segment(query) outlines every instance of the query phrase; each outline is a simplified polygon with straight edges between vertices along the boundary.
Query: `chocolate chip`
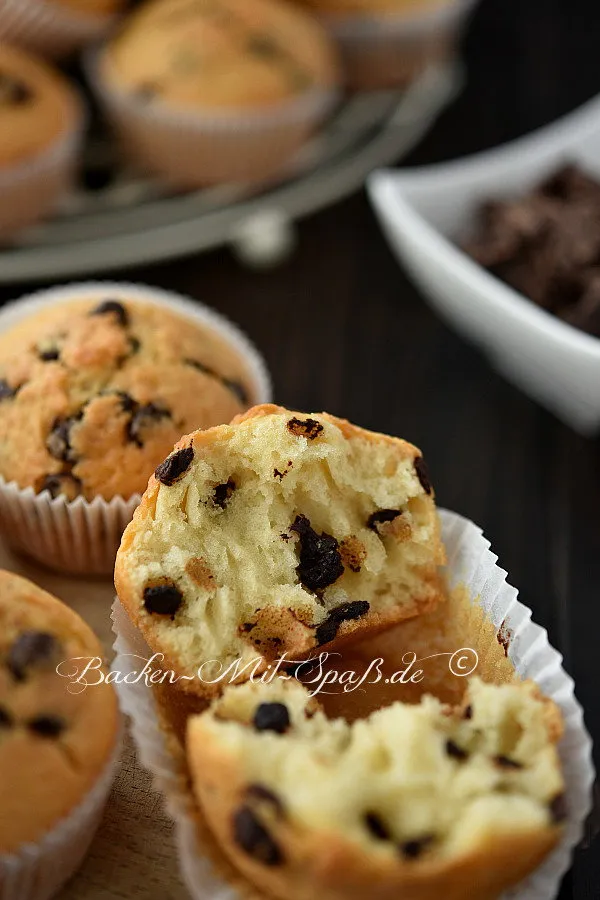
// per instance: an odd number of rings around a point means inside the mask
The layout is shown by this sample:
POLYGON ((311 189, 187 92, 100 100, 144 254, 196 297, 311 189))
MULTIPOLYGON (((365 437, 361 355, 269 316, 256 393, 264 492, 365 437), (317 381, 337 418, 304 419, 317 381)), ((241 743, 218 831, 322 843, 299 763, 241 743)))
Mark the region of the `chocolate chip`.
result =
POLYGON ((38 347, 37 350, 38 356, 40 360, 45 362, 56 361, 60 359, 60 350, 58 346, 54 344, 49 344, 44 347, 38 347))
POLYGON ((380 840, 390 840, 390 834, 389 830, 383 821, 376 813, 370 812, 366 813, 364 818, 365 824, 372 836, 380 840))
POLYGON ((109 299, 109 300, 104 301, 94 308, 90 314, 94 316, 101 315, 106 315, 113 314, 116 318, 119 325, 126 328, 129 323, 129 317, 126 309, 123 304, 118 301, 109 299))
POLYGON ((33 100, 34 94, 32 88, 21 80, 6 72, 0 72, 0 105, 13 106, 20 106, 28 104, 33 100))
POLYGON ((3 707, 0 707, 0 729, 3 728, 7 729, 13 726, 13 719, 9 712, 3 707))
POLYGON ((295 417, 288 421, 287 426, 288 430, 294 435, 298 437, 304 437, 309 440, 313 440, 319 436, 324 430, 323 425, 315 419, 307 418, 305 421, 295 417))
POLYGON ((144 103, 148 103, 155 99, 160 94, 160 85, 155 82, 145 82, 136 87, 133 93, 134 98, 144 103))
POLYGON ((133 413, 138 408, 138 404, 131 395, 124 391, 108 392, 119 400, 122 410, 127 413, 133 413))
POLYGON ((467 720, 471 720, 473 715, 473 709, 472 705, 468 704, 465 708, 463 712, 463 719, 467 720))
POLYGON ((229 500, 236 489, 236 482, 230 477, 227 482, 217 485, 213 492, 213 504, 220 507, 221 509, 225 509, 229 500))
POLYGON ((558 824, 566 820, 568 816, 568 810, 565 793, 560 793, 553 798, 549 806, 551 816, 554 823, 558 824))
POLYGON ((338 541, 332 536, 323 532, 320 536, 313 530, 307 517, 299 514, 289 528, 300 536, 300 543, 299 564, 296 569, 299 579, 303 586, 312 591, 319 591, 324 589, 335 582, 344 573, 344 567, 339 549, 338 541))
POLYGON ((163 484, 167 486, 171 486, 177 482, 187 471, 191 465, 194 457, 194 451, 192 446, 181 449, 170 455, 164 462, 159 465, 155 471, 155 477, 163 484))
POLYGON ((76 477, 68 472, 49 474, 44 476, 36 482, 36 492, 41 493, 47 489, 53 499, 63 495, 70 502, 82 494, 82 482, 76 477))
POLYGON ((336 636, 342 622, 347 621, 354 620, 363 616, 370 610, 370 604, 366 601, 353 601, 344 604, 331 611, 327 619, 318 626, 316 630, 316 637, 318 645, 320 645, 331 642, 336 636))
POLYGON ((281 49, 273 39, 267 34, 256 33, 250 35, 246 43, 247 51, 251 54, 266 60, 272 60, 281 56, 281 49))
POLYGON ((241 627, 241 630, 246 633, 248 633, 254 629, 256 627, 257 623, 243 623, 241 627))
POLYGON ((129 440, 137 444, 138 447, 144 447, 144 433, 154 424, 166 418, 170 418, 170 411, 151 402, 137 408, 133 414, 127 428, 127 435, 129 440))
POLYGON ((523 764, 504 755, 497 755, 494 759, 495 763, 502 768, 509 769, 518 770, 523 768, 523 764))
POLYGON ((7 667, 16 681, 25 681, 28 670, 35 667, 47 665, 58 653, 59 645, 55 637, 45 632, 30 630, 21 633, 12 644, 8 652, 7 667))
POLYGON ((272 703, 261 703, 257 708, 253 720, 254 727, 259 731, 272 731, 281 734, 285 733, 290 727, 290 718, 288 710, 284 704, 274 702, 272 703))
POLYGON ((280 848, 250 808, 244 805, 238 809, 233 818, 233 833, 235 842, 250 856, 267 866, 275 866, 284 863, 284 857, 280 848))
POLYGON ((226 378, 222 378, 222 383, 229 391, 235 395, 242 405, 248 405, 249 401, 249 396, 247 391, 243 384, 236 380, 226 378))
POLYGON ((401 853, 408 859, 416 859, 421 855, 434 840, 434 836, 423 836, 425 837, 404 842, 400 846, 401 853))
POLYGON ((377 533, 379 533, 378 525, 392 521, 402 514, 402 510, 390 509, 382 509, 371 514, 367 521, 367 527, 377 533))
POLYGON ((37 735, 46 738, 57 738, 66 728, 66 723, 60 717, 53 715, 41 715, 28 720, 27 725, 28 729, 37 735))
POLYGON ((208 367, 203 363, 195 359, 188 358, 184 359, 184 363, 196 369, 202 373, 208 375, 212 377, 218 378, 219 377, 215 371, 208 367))
POLYGON ((128 342, 130 349, 130 354, 134 355, 138 353, 141 347, 141 342, 137 337, 133 336, 128 336, 128 342))
POLYGON ((417 476, 422 487, 426 494, 431 494, 432 490, 432 486, 429 477, 427 466, 422 456, 415 458, 414 465, 417 476))
POLYGON ((74 425, 78 423, 82 417, 81 413, 75 416, 55 419, 50 432, 46 440, 46 447, 51 456, 59 460, 66 462, 75 462, 76 458, 71 445, 71 431, 74 425))
POLYGON ((17 395, 19 388, 15 388, 11 387, 5 379, 0 379, 0 402, 4 400, 11 399, 17 395))
POLYGON ((266 804, 270 806, 281 817, 284 813, 284 807, 282 801, 273 791, 261 784, 256 783, 249 785, 246 791, 246 796, 248 800, 266 804))
POLYGON ((175 616, 183 601, 183 595, 181 591, 174 583, 166 581, 162 583, 148 586, 144 589, 144 608, 150 613, 154 614, 175 616))
POLYGON ((448 739, 445 744, 445 748, 447 755, 458 760, 462 761, 468 758, 468 752, 455 743, 452 739, 448 739))

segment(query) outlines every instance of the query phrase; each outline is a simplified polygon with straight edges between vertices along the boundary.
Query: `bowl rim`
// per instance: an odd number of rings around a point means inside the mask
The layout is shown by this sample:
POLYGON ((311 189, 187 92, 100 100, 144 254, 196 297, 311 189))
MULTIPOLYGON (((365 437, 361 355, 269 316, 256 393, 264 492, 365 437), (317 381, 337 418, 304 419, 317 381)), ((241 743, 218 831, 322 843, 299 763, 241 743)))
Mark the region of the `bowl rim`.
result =
MULTIPOLYGON (((408 185, 410 176, 385 169, 373 173, 368 180, 369 194, 379 217, 388 232, 395 231, 401 235, 401 242, 392 240, 405 262, 412 257, 400 243, 404 244, 406 240, 427 250, 446 271, 451 271, 455 278, 481 297, 490 306, 503 313, 508 313, 512 319, 556 344, 567 346, 583 355, 590 361, 600 361, 600 338, 586 333, 539 307, 531 300, 488 272, 430 223, 404 195, 402 189, 408 185)), ((419 179, 426 174, 419 170, 419 179)))

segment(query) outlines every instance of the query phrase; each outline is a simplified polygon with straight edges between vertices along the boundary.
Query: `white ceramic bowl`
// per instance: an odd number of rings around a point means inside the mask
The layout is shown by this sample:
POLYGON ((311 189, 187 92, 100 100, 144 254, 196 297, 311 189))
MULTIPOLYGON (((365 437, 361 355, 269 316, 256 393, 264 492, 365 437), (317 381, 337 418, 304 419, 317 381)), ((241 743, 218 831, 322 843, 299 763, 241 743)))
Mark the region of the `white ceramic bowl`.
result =
POLYGON ((446 164, 403 170, 374 172, 369 181, 369 192, 388 241, 435 309, 462 334, 486 351, 496 369, 579 433, 592 434, 600 429, 600 340, 581 332, 537 307, 533 302, 492 276, 460 250, 456 243, 471 232, 476 211, 484 199, 521 196, 565 162, 576 161, 589 173, 600 178, 600 95, 573 113, 531 135, 493 150, 446 164))

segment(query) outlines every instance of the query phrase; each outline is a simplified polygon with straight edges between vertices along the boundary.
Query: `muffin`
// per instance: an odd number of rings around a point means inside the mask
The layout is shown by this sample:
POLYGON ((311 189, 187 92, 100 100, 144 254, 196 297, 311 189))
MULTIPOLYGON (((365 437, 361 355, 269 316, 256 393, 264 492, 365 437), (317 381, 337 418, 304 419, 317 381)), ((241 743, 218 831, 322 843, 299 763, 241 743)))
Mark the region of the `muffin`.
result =
POLYGON ((443 63, 455 55, 459 36, 465 16, 476 0, 300 0, 304 5, 317 14, 341 49, 348 86, 357 89, 375 89, 406 86, 430 65, 443 63))
POLYGON ((117 14, 126 6, 126 0, 13 0, 0 4, 0 43, 6 41, 23 47, 51 58, 64 57, 104 35, 113 23, 117 14))
POLYGON ((274 177, 323 119, 332 104, 338 77, 335 51, 321 27, 302 10, 275 0, 214 0, 200 4, 192 0, 154 0, 135 11, 101 54, 94 69, 95 82, 129 154, 138 165, 162 177, 175 187, 190 188, 221 182, 256 182, 274 177))
POLYGON ((283 900, 358 900, 367 897, 377 900, 437 900, 442 896, 455 900, 490 900, 534 870, 561 838, 564 814, 564 785, 556 746, 562 732, 562 716, 553 702, 545 699, 531 681, 498 686, 472 679, 461 708, 447 708, 430 695, 414 706, 398 702, 349 725, 344 719, 329 720, 299 682, 276 679, 267 685, 258 682, 232 687, 204 713, 188 722, 187 755, 197 801, 219 844, 234 865, 260 889, 283 900))
POLYGON ((269 405, 254 408, 228 425, 196 432, 182 439, 155 473, 122 542, 116 561, 115 580, 120 601, 153 650, 165 654, 165 666, 181 674, 180 688, 205 696, 223 689, 223 680, 248 677, 281 659, 287 666, 324 646, 331 649, 433 608, 445 595, 439 568, 445 561, 432 489, 421 453, 406 441, 368 432, 325 413, 308 415, 269 405))
POLYGON ((0 43, 0 240, 9 238, 20 229, 32 224, 51 212, 71 184, 80 137, 82 116, 78 99, 66 80, 53 69, 23 52, 0 43))
MULTIPOLYGON (((153 471, 184 432, 229 421, 260 396, 255 359, 233 328, 227 328, 219 318, 193 308, 187 315, 153 299, 153 290, 140 288, 106 284, 90 288, 75 286, 67 292, 51 292, 57 301, 44 304, 43 293, 31 313, 0 334, 0 476, 5 484, 0 494, 0 527, 8 540, 52 566, 71 570, 74 552, 91 522, 78 521, 84 510, 100 515, 102 533, 85 537, 90 543, 107 540, 111 550, 99 569, 111 572, 120 535, 134 508, 128 507, 126 520, 110 518, 110 508, 123 509, 132 497, 136 505, 153 471), (64 516, 71 508, 73 533, 50 552, 42 547, 44 535, 32 541, 31 517, 5 500, 8 486, 24 501, 39 494, 46 513, 64 516)), ((98 564, 88 559, 93 571, 98 564)))
POLYGON ((72 874, 84 856, 99 821, 112 780, 118 749, 119 716, 114 688, 104 682, 84 690, 73 690, 66 675, 76 668, 75 658, 101 660, 102 650, 92 631, 71 609, 30 582, 5 571, 0 571, 0 794, 3 814, 0 818, 0 888, 4 896, 40 900, 51 896, 72 874))

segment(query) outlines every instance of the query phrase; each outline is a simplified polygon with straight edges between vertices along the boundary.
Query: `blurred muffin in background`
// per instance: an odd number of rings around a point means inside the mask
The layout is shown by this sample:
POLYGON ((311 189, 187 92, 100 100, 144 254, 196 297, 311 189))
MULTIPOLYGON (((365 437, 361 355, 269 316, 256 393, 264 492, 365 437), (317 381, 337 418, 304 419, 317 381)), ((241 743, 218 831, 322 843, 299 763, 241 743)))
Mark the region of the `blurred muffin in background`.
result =
POLYGON ((324 30, 315 20, 297 7, 275 0, 212 0, 202 3, 191 0, 155 0, 137 9, 101 54, 95 69, 96 85, 129 154, 141 167, 156 173, 178 188, 191 188, 222 182, 256 182, 274 177, 320 123, 335 101, 338 72, 336 53, 324 30))
POLYGON ((7 571, 0 571, 0 796, 3 804, 0 819, 0 882, 4 896, 21 900, 48 900, 80 865, 97 827, 114 776, 119 746, 119 715, 116 693, 110 684, 97 682, 86 690, 72 691, 67 675, 72 674, 88 660, 103 660, 100 644, 88 626, 73 610, 34 584, 7 571))
POLYGON ((114 22, 116 16, 125 6, 126 0, 14 0, 0 3, 0 43, 6 41, 23 47, 51 58, 63 57, 102 37, 114 22))
POLYGON ((371 89, 406 86, 432 64, 447 62, 456 52, 459 37, 466 14, 477 0, 297 0, 303 5, 316 13, 339 45, 344 63, 348 87, 356 89, 371 89))
POLYGON ((70 187, 75 166, 82 127, 82 110, 77 96, 65 79, 54 69, 22 51, 0 44, 0 239, 8 239, 18 230, 34 223, 53 210, 59 199, 70 187))

